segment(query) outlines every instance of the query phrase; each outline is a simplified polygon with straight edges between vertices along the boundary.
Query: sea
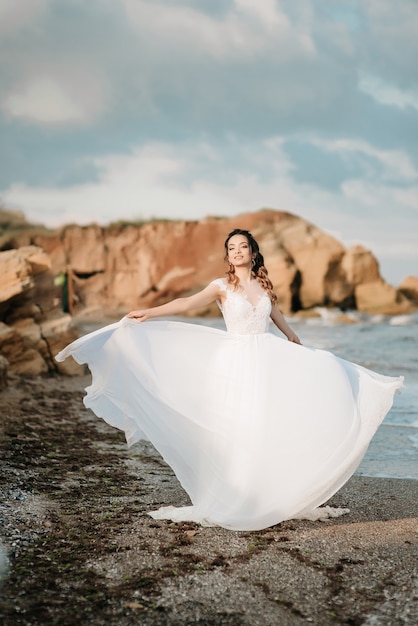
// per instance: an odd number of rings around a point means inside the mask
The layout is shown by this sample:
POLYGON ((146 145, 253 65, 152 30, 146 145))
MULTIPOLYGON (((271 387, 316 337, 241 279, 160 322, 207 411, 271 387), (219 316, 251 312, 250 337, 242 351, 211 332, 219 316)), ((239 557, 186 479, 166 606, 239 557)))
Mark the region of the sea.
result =
POLYGON ((418 313, 407 315, 387 316, 362 314, 356 311, 347 314, 352 324, 337 322, 342 312, 333 310, 319 309, 320 317, 294 323, 296 318, 291 321, 305 345, 328 350, 343 358, 357 363, 382 374, 393 376, 404 376, 404 388, 395 396, 393 405, 371 442, 367 452, 357 471, 361 475, 381 477, 418 479, 418 313))
MULTIPOLYGON (((395 396, 393 405, 371 442, 366 454, 357 470, 357 474, 368 476, 418 480, 418 313, 397 316, 369 315, 356 311, 345 311, 343 316, 339 309, 317 308, 317 316, 306 319, 296 316, 285 318, 298 334, 303 344, 309 347, 327 350, 343 358, 388 376, 404 376, 404 388, 395 396)), ((223 320, 219 318, 176 318, 182 321, 213 326, 219 328, 225 328, 223 320)), ((85 322, 77 325, 81 334, 95 330, 100 324, 85 322)), ((282 336, 280 332, 272 326, 272 331, 282 336)))
MULTIPOLYGON (((418 313, 392 316, 376 315, 368 315, 357 311, 345 312, 342 320, 342 312, 338 309, 317 308, 318 317, 304 319, 296 317, 285 318, 299 336, 304 345, 314 348, 328 350, 341 357, 388 376, 404 376, 404 388, 395 396, 393 405, 371 442, 367 452, 356 473, 366 476, 398 478, 418 480, 418 313)), ((187 319, 199 323, 208 324, 220 328, 224 328, 223 320, 219 319, 187 319)))

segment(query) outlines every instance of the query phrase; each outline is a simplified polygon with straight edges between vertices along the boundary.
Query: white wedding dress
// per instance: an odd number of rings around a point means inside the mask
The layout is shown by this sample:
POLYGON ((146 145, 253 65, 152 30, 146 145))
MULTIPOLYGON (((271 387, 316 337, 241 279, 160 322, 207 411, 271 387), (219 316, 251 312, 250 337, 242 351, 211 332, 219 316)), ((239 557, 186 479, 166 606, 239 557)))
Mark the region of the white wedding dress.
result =
POLYGON ((148 321, 143 323, 127 318, 77 339, 55 357, 60 362, 71 354, 78 363, 87 363, 92 373, 92 382, 83 403, 111 425, 124 431, 129 445, 145 438, 151 441, 174 471, 190 498, 193 506, 164 508, 152 513, 152 517, 193 521, 238 530, 258 530, 295 517, 317 518, 344 512, 318 507, 331 497, 351 476, 360 462, 374 433, 391 407, 395 391, 402 387, 402 377, 386 377, 337 357, 331 353, 294 344, 269 332, 271 305, 267 292, 253 305, 242 293, 233 291, 224 278, 215 281, 225 292, 223 315, 228 331, 174 321, 148 321))

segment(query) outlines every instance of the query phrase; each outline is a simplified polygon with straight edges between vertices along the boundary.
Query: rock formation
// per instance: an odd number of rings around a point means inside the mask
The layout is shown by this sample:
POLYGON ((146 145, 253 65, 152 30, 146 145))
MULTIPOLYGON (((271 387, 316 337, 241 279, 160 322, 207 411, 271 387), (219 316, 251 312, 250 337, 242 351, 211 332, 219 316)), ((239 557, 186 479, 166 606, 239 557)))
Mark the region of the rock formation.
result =
POLYGON ((70 341, 76 338, 77 334, 72 324, 71 316, 63 314, 54 284, 50 258, 41 248, 34 246, 28 246, 17 249, 0 252, 0 344, 2 380, 1 385, 5 385, 8 366, 13 373, 35 375, 53 371, 59 371, 69 374, 81 373, 82 368, 71 360, 62 364, 56 363, 53 356, 70 341))
POLYGON ((383 280, 380 275, 378 262, 369 251, 362 246, 356 245, 349 249, 344 256, 342 263, 343 270, 349 283, 354 289, 354 297, 357 309, 369 313, 374 313, 397 314, 409 311, 411 308, 411 302, 405 296, 383 280))
MULTIPOLYGON (((231 218, 209 218, 199 221, 155 221, 142 224, 116 224, 105 227, 93 225, 83 227, 71 225, 54 232, 19 232, 8 242, 3 239, 3 246, 15 247, 29 243, 37 245, 50 256, 52 274, 71 272, 75 297, 74 302, 76 311, 94 309, 110 314, 123 313, 133 308, 158 304, 178 296, 193 293, 204 286, 215 277, 223 275, 226 269, 223 259, 223 243, 227 233, 237 227, 250 230, 259 242, 282 309, 286 314, 319 306, 334 306, 342 308, 357 308, 364 311, 387 313, 406 312, 411 306, 410 301, 381 278, 377 261, 370 251, 358 246, 347 249, 333 237, 300 217, 281 211, 264 210, 231 218)), ((214 314, 217 307, 212 307, 199 314, 214 314)))
POLYGON ((414 304, 418 307, 418 276, 407 276, 402 282, 399 286, 398 290, 401 294, 407 298, 414 304))
MULTIPOLYGON (((333 237, 301 218, 282 211, 264 210, 231 218, 210 218, 199 221, 155 221, 137 225, 119 223, 107 227, 70 225, 54 232, 24 224, 23 216, 19 215, 18 227, 13 231, 4 228, 0 219, 0 294, 0 353, 7 359, 12 372, 34 374, 57 370, 72 373, 80 372, 82 368, 70 360, 58 365, 52 356, 76 336, 70 315, 64 315, 63 309, 78 312, 94 312, 97 316, 123 314, 130 309, 162 303, 174 297, 191 294, 225 273, 223 242, 228 232, 237 227, 250 230, 259 243, 283 312, 287 314, 299 311, 304 314, 318 306, 354 308, 371 313, 404 313, 416 309, 418 302, 418 277, 408 277, 397 290, 381 279, 378 263, 372 253, 361 246, 346 248, 333 237), (57 277, 67 281, 69 302, 63 302, 61 297, 66 290, 53 284, 57 277)), ((214 305, 196 313, 202 315, 220 314, 214 305)), ((2 362, 2 381, 7 377, 7 363, 2 362)))
MULTIPOLYGON (((96 308, 110 313, 123 312, 135 307, 159 304, 173 297, 195 292, 217 276, 223 275, 226 268, 223 259, 223 242, 227 233, 235 227, 249 229, 260 243, 271 278, 279 297, 280 306, 286 314, 319 306, 332 306, 388 313, 405 312, 410 305, 409 300, 382 280, 378 264, 372 253, 359 245, 347 249, 333 237, 301 218, 282 211, 264 210, 231 218, 210 218, 199 221, 156 221, 140 225, 126 224, 112 225, 105 228, 95 225, 85 226, 68 226, 54 233, 33 235, 30 242, 39 246, 50 255, 53 273, 66 272, 68 267, 72 269, 77 309, 96 308)), ((215 313, 214 306, 205 313, 215 313)))

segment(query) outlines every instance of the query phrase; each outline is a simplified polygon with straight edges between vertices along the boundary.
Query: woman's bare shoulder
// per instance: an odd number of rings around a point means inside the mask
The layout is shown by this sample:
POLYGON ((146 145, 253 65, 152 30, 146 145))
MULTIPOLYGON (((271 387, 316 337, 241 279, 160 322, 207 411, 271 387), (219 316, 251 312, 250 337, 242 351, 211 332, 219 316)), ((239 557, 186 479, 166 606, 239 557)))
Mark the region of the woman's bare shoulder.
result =
POLYGON ((225 278, 218 278, 211 281, 210 285, 214 285, 215 286, 222 291, 225 291, 227 288, 227 279, 225 278))

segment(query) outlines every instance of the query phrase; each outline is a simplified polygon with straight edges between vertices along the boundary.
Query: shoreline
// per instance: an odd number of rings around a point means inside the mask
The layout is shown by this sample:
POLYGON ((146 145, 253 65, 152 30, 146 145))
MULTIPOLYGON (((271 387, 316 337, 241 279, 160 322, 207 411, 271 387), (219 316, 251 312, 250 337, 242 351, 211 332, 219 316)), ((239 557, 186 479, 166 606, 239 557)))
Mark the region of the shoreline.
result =
POLYGON ((418 480, 353 476, 329 502, 331 506, 350 508, 350 514, 322 522, 291 520, 260 531, 232 531, 219 528, 203 528, 195 524, 153 520, 146 512, 164 504, 187 505, 187 497, 172 472, 149 443, 139 443, 128 450, 122 434, 91 414, 81 403, 88 377, 51 376, 37 379, 11 378, 9 388, 1 393, 3 419, 0 436, 2 460, 0 491, 1 540, 10 563, 0 591, 0 615, 5 626, 89 623, 95 625, 131 626, 134 622, 146 626, 191 624, 245 626, 320 624, 411 625, 418 622, 418 614, 413 601, 418 581, 418 480))

